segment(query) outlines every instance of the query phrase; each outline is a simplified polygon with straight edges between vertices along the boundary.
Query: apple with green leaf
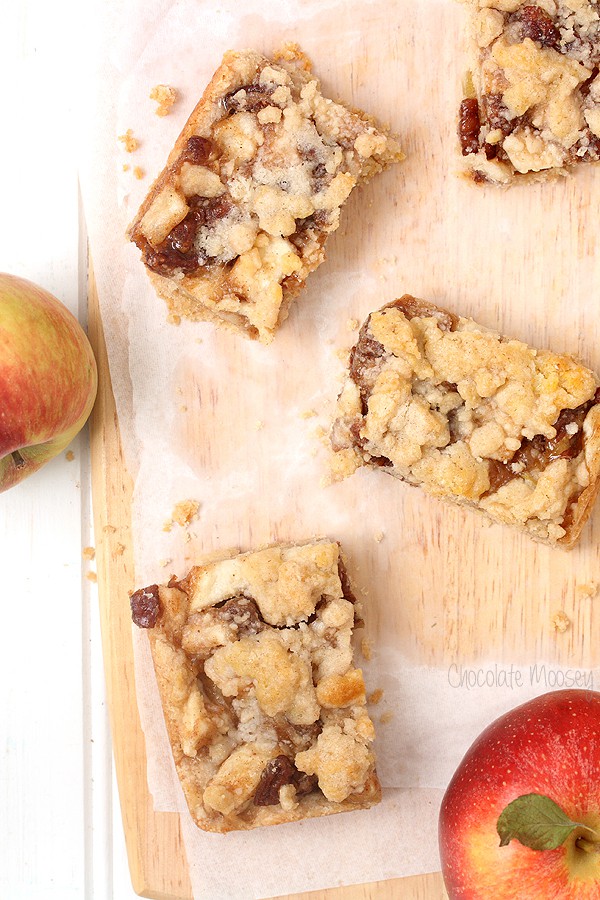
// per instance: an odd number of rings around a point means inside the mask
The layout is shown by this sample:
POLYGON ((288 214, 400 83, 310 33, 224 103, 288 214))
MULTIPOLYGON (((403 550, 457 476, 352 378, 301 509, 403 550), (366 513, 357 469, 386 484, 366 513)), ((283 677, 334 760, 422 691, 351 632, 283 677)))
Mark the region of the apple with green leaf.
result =
POLYGON ((39 286, 16 276, 0 273, 0 491, 6 490, 33 473, 67 447, 86 422, 92 409, 97 389, 97 366, 89 341, 77 320, 61 302, 39 286))
POLYGON ((439 844, 444 879, 450 900, 600 900, 600 692, 577 690, 564 690, 544 694, 505 714, 490 725, 471 746, 454 775, 443 798, 439 822, 439 844))

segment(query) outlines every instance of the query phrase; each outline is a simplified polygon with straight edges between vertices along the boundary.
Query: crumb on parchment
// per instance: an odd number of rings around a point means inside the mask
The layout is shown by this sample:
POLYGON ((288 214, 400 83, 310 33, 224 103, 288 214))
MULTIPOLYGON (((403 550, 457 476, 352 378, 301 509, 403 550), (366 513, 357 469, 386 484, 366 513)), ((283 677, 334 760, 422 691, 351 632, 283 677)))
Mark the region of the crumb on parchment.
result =
POLYGON ((126 548, 124 547, 126 546, 121 543, 117 543, 114 549, 114 554, 118 556, 122 556, 124 553, 126 548))
POLYGON ((163 527, 163 531, 170 531, 174 523, 184 527, 188 527, 197 516, 201 504, 197 501, 189 499, 177 502, 173 509, 170 519, 166 521, 163 527))
POLYGON ((128 129, 124 134, 119 136, 118 139, 123 144, 124 148, 127 153, 131 153, 137 150, 139 145, 138 139, 134 137, 132 129, 128 129))
POLYGON ((569 628, 571 624, 570 620, 566 613, 562 609, 552 616, 552 625, 554 630, 558 633, 562 633, 566 632, 569 628))
POLYGON ((93 583, 97 583, 97 573, 94 571, 90 571, 86 573, 86 577, 89 581, 93 583))
POLYGON ((394 717, 394 713, 391 711, 386 711, 381 715, 379 720, 381 724, 387 724, 392 721, 394 717))
POLYGON ((383 540, 385 535, 383 531, 379 530, 379 531, 375 532, 373 536, 374 541, 380 544, 383 540))
POLYGON ((163 84, 158 84, 151 90, 149 95, 150 99, 156 101, 158 105, 155 111, 156 115, 163 117, 169 113, 177 98, 177 92, 173 87, 163 84))
POLYGON ((75 459, 75 455, 73 451, 72 450, 68 450, 65 454, 65 459, 70 462, 74 460, 75 459))
POLYGON ((141 167, 137 166, 136 166, 133 171, 134 177, 139 180, 143 179, 145 174, 145 172, 141 167))
POLYGON ((89 560, 93 560, 95 556, 95 547, 88 546, 83 548, 82 553, 83 558, 89 560))
POLYGON ((362 638, 360 646, 362 656, 366 661, 370 661, 372 658, 373 649, 371 640, 367 638, 362 638))
POLYGON ((367 700, 369 704, 375 705, 379 704, 383 697, 384 693, 383 689, 378 688, 368 695, 367 700))

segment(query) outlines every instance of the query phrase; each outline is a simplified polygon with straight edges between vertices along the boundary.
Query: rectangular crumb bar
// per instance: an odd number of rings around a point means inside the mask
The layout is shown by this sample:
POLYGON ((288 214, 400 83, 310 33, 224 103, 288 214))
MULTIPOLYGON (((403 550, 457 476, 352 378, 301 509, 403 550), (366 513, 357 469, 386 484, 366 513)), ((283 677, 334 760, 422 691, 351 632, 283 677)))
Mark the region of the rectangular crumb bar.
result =
POLYGON ((367 115, 326 98, 307 58, 296 45, 287 45, 271 60, 255 51, 228 52, 179 137, 164 168, 150 190, 128 232, 142 252, 142 258, 157 294, 164 298, 173 314, 197 320, 208 319, 241 331, 248 337, 269 342, 310 273, 324 261, 327 236, 339 227, 341 209, 354 187, 404 157, 395 141, 367 115))
POLYGON ((407 295, 369 315, 351 352, 348 376, 338 402, 338 415, 332 431, 335 477, 344 477, 364 465, 380 468, 439 497, 477 508, 496 521, 517 526, 539 541, 568 548, 574 545, 589 514, 600 484, 600 382, 596 375, 571 357, 529 347, 520 341, 510 340, 436 306, 407 295))
POLYGON ((373 806, 382 798, 373 751, 374 727, 368 715, 362 671, 354 666, 351 639, 358 615, 338 544, 324 540, 307 544, 274 546, 194 567, 184 580, 138 590, 130 598, 134 623, 148 630, 159 690, 177 771, 194 821, 203 830, 218 832, 247 829, 373 806))
POLYGON ((507 185, 517 180, 546 177, 551 174, 564 174, 577 163, 600 160, 600 6, 597 0, 538 0, 532 3, 521 0, 465 0, 472 7, 471 32, 474 58, 459 116, 459 137, 468 172, 475 180, 507 185))

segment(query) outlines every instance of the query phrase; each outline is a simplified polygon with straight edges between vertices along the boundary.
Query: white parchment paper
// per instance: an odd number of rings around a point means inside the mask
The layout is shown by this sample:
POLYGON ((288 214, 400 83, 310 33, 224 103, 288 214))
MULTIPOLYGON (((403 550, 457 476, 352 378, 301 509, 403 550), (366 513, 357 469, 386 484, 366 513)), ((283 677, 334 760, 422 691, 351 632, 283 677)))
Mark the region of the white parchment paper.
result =
MULTIPOLYGON (((299 540, 326 535, 340 540, 350 559, 350 571, 363 598, 372 658, 362 661, 369 690, 383 689, 382 701, 371 709, 377 728, 378 767, 385 790, 383 803, 373 810, 241 834, 212 835, 199 832, 188 815, 171 759, 146 638, 136 631, 136 681, 149 761, 149 782, 158 810, 180 810, 195 897, 253 898, 430 872, 437 870, 437 815, 442 792, 469 743, 495 716, 530 697, 556 687, 600 685, 600 671, 520 658, 465 658, 445 652, 462 624, 457 614, 460 583, 456 561, 468 548, 475 517, 445 507, 374 472, 363 472, 341 485, 322 487, 326 470, 323 437, 331 418, 347 351, 368 312, 406 291, 457 306, 447 294, 447 259, 455 271, 451 294, 460 295, 474 271, 470 251, 478 230, 444 217, 463 187, 448 168, 463 61, 460 56, 462 10, 445 0, 385 4, 368 0, 246 0, 134 0, 125 4, 97 1, 91 13, 88 100, 82 111, 82 191, 122 437, 135 486, 132 515, 137 586, 183 574, 202 554, 228 547, 249 548, 277 540, 299 540), (124 231, 226 49, 252 46, 269 52, 287 40, 297 40, 310 55, 327 90, 392 124, 410 158, 351 197, 325 264, 313 277, 272 346, 266 348, 206 325, 166 323, 166 307, 152 292, 135 248, 125 242, 124 231), (147 94, 158 82, 174 86, 180 96, 169 116, 159 119, 147 94), (163 529, 177 501, 196 499, 200 513, 188 528, 163 529), (423 567, 435 570, 439 595, 450 610, 448 621, 418 588, 423 567), (448 523, 431 543, 422 526, 423 509, 448 523), (140 144, 129 156, 116 138, 130 128, 140 144), (443 78, 432 88, 429 77, 433 55, 443 78), (134 167, 142 167, 146 177, 136 181, 134 167)), ((513 538, 500 528, 489 528, 491 569, 510 558, 513 538)), ((495 198, 473 200, 476 215, 496 215, 501 236, 511 233, 511 219, 495 198)), ((510 576, 493 580, 501 602, 510 585, 510 576)), ((588 557, 580 558, 580 580, 592 578, 588 557)), ((494 324, 493 310, 485 309, 481 322, 494 324)), ((461 311, 474 312, 468 290, 461 311)), ((550 566, 541 549, 539 567, 550 566)), ((510 258, 517 273, 520 255, 510 258)))

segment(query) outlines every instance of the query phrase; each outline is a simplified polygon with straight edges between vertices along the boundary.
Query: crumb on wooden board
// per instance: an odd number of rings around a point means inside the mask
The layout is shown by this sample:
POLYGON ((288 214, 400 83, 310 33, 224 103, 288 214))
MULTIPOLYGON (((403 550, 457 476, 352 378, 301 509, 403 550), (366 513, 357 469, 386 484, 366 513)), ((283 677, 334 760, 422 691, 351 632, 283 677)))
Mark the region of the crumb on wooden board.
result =
POLYGON ((560 610, 553 615, 552 620, 552 626, 555 632, 560 633, 565 633, 569 629, 571 622, 564 610, 560 610))

